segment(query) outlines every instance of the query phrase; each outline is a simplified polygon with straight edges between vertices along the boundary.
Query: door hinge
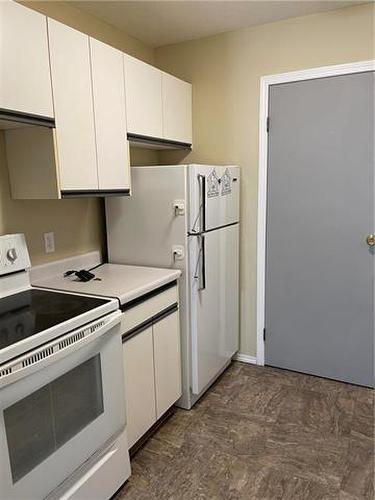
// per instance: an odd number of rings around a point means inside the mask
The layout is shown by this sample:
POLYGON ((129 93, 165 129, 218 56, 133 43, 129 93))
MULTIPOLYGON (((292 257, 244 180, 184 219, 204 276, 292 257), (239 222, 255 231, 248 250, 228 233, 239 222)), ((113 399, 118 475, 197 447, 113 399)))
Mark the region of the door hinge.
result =
POLYGON ((269 132, 270 128, 270 117, 268 116, 266 120, 266 129, 267 133, 269 132))
POLYGON ((263 331, 263 340, 265 343, 266 337, 266 328, 264 328, 263 331))

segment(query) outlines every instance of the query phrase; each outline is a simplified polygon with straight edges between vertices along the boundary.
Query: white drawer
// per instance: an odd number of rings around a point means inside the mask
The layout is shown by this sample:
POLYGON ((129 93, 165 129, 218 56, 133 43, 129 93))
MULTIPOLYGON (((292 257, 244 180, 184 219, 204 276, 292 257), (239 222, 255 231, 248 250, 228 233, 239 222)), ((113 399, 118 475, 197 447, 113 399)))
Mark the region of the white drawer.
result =
POLYGON ((142 324, 143 323, 170 306, 178 302, 178 288, 176 284, 170 288, 151 297, 125 310, 122 315, 121 326, 121 333, 123 334, 142 324))

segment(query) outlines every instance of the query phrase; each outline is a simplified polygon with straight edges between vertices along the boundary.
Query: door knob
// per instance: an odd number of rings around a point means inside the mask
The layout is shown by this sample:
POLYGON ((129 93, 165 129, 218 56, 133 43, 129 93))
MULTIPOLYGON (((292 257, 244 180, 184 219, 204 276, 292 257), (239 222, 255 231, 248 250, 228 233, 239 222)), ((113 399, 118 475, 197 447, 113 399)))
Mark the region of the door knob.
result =
POLYGON ((373 247, 375 246, 375 234, 369 234, 366 239, 366 241, 368 245, 368 246, 373 247))

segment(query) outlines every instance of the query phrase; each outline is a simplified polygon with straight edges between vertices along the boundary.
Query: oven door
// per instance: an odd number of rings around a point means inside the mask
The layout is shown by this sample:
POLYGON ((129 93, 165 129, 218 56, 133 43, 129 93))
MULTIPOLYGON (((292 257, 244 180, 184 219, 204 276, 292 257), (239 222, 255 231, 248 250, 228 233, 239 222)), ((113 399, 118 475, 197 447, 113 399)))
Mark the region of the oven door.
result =
POLYGON ((42 499, 100 449, 106 446, 122 432, 125 426, 125 407, 123 382, 122 347, 120 331, 120 312, 115 312, 51 342, 0 368, 0 499, 42 499))

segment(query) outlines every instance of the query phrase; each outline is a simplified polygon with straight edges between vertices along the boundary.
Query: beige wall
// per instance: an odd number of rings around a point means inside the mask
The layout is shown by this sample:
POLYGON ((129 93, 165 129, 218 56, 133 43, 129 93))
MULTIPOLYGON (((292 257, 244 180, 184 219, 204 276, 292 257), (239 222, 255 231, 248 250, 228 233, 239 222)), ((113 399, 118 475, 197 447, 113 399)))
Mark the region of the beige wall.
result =
MULTIPOLYGON (((104 231, 104 217, 103 200, 97 199, 27 201, 11 200, 10 195, 5 153, 3 132, 0 132, 0 234, 19 232, 25 232, 33 265, 89 251, 103 248, 105 238, 104 231), (43 232, 55 231, 56 252, 48 255, 44 254, 43 232)), ((152 63, 153 59, 153 50, 137 40, 91 16, 78 10, 73 5, 68 5, 63 2, 23 2, 45 14, 114 46, 132 55, 152 63)), ((131 150, 131 161, 135 164, 142 162, 149 163, 155 163, 157 156, 155 152, 142 153, 131 150)))
POLYGON ((113 46, 133 56, 153 64, 154 60, 154 49, 146 45, 142 42, 128 35, 122 31, 91 15, 80 10, 71 3, 57 0, 56 1, 18 0, 19 2, 63 23, 113 46))
POLYGON ((102 200, 98 199, 54 200, 34 201, 12 200, 10 196, 8 178, 8 172, 6 167, 4 141, 4 134, 0 132, 0 234, 21 232, 26 234, 27 241, 32 263, 36 264, 85 252, 102 248, 102 243, 104 236, 104 228, 102 200), (44 254, 43 232, 54 231, 55 237, 56 252, 48 255, 44 254))
MULTIPOLYGON (((241 352, 251 355, 256 355, 256 249, 259 93, 259 80, 261 76, 307 68, 370 59, 374 57, 373 34, 374 6, 369 4, 316 15, 301 17, 194 41, 164 47, 156 50, 156 63, 159 67, 193 83, 193 108, 194 150, 183 161, 223 163, 238 163, 242 168, 242 208, 241 263, 241 352)), ((165 162, 182 161, 182 156, 163 152, 162 157, 165 162)))

